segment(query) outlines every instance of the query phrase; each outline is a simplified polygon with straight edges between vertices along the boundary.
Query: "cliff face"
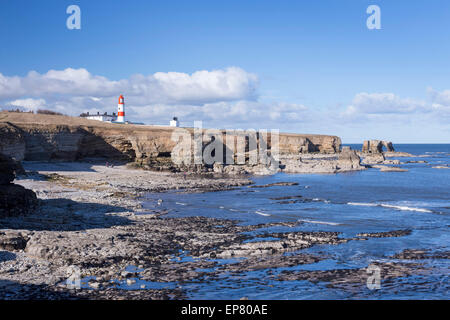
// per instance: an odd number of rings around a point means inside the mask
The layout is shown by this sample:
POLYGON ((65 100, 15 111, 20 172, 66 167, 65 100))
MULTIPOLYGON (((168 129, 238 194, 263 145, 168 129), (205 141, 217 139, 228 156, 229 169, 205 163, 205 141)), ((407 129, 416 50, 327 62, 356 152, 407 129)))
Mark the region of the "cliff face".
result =
MULTIPOLYGON (((17 160, 47 161, 52 160, 67 160, 71 161, 91 157, 143 162, 149 162, 159 157, 169 157, 175 145, 171 138, 174 129, 170 127, 161 127, 111 124, 71 117, 25 114, 2 113, 0 119, 0 152, 10 156, 17 160)), ((335 136, 287 134, 280 134, 279 143, 281 154, 293 154, 317 152, 324 153, 334 153, 340 151, 341 139, 335 136)))
POLYGON ((280 146, 280 154, 288 154, 311 153, 317 152, 322 153, 335 153, 340 151, 341 144, 341 140, 338 136, 316 135, 285 134, 281 133, 280 134, 279 142, 280 146))

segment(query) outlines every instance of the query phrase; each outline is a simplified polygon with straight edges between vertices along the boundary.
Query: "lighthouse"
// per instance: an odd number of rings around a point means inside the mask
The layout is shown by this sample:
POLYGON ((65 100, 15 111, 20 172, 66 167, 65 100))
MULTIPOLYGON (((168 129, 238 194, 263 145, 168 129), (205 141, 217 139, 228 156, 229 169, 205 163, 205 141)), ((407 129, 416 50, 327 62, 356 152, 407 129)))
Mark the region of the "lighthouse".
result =
POLYGON ((117 122, 124 123, 125 123, 125 110, 124 99, 123 95, 121 95, 119 96, 118 107, 118 113, 117 122))

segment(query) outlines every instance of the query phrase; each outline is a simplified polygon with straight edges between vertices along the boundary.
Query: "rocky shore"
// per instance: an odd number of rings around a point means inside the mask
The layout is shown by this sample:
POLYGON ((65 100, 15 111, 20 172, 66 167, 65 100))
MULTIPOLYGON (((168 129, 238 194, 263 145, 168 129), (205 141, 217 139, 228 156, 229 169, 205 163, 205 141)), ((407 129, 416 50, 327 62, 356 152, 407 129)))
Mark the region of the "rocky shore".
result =
MULTIPOLYGON (((274 275, 272 270, 306 264, 313 264, 330 258, 325 255, 301 252, 324 244, 335 246, 377 238, 390 238, 408 236, 411 230, 398 230, 376 233, 361 232, 354 237, 346 238, 341 233, 319 230, 303 232, 294 230, 303 221, 266 223, 257 225, 242 225, 239 221, 199 217, 169 218, 160 198, 150 210, 143 206, 142 197, 148 193, 168 192, 195 193, 222 191, 247 186, 256 193, 261 188, 298 185, 292 182, 281 182, 252 186, 252 176, 273 174, 278 172, 332 174, 377 168, 385 172, 406 171, 393 165, 402 164, 399 160, 386 158, 409 155, 395 152, 391 142, 375 140, 366 141, 361 152, 342 147, 340 138, 333 136, 284 134, 280 138, 280 157, 278 162, 271 158, 269 165, 224 165, 217 161, 213 165, 175 166, 170 159, 174 143, 171 139, 172 128, 100 124, 70 117, 50 116, 39 119, 34 115, 19 116, 7 113, 7 121, 0 124, 0 151, 17 160, 23 160, 23 166, 8 157, 0 157, 0 294, 3 299, 180 299, 188 297, 183 285, 193 282, 209 282, 229 274, 237 274, 264 269, 273 281, 290 281, 303 280, 328 282, 332 285, 364 286, 365 270, 287 271, 274 275), (267 232, 270 227, 284 228, 284 232, 267 232), (383 153, 384 146, 389 152, 383 153)), ((391 279, 421 272, 420 267, 402 263, 384 263, 379 265, 391 279)), ((286 204, 309 201, 298 195, 272 198, 286 204)), ((403 258, 420 257, 420 253, 407 251, 403 258)))
MULTIPOLYGON (((268 223, 257 225, 241 225, 237 221, 199 217, 179 218, 166 218, 167 211, 163 209, 144 209, 140 197, 147 192, 159 192, 176 189, 181 192, 209 192, 249 185, 253 182, 249 178, 224 176, 209 177, 131 169, 125 166, 109 167, 93 163, 55 163, 25 162, 26 175, 20 176, 13 182, 35 192, 39 200, 39 208, 32 213, 18 217, 8 217, 0 219, 0 293, 3 299, 181 299, 187 297, 182 284, 194 281, 211 281, 228 273, 239 273, 255 270, 263 270, 315 263, 327 258, 316 254, 298 253, 303 249, 323 244, 337 245, 351 241, 364 241, 370 237, 395 237, 407 235, 408 231, 396 230, 375 235, 363 233, 356 238, 345 238, 335 232, 264 232, 267 228, 276 226, 292 228, 303 222, 287 223, 268 223), (68 287, 67 279, 73 279, 75 269, 82 289, 68 287), (222 264, 220 259, 240 259, 231 264, 222 264), (254 235, 248 235, 254 231, 259 231, 254 235), (274 238, 267 242, 266 237, 274 238)), ((388 273, 393 276, 409 275, 413 270, 395 265, 382 266, 394 270, 388 273)), ((298 279, 298 275, 281 274, 276 280, 298 279)), ((356 271, 339 277, 361 277, 361 272, 356 271)), ((307 273, 303 278, 314 279, 314 274, 307 273)), ((319 273, 317 277, 327 276, 319 273)))

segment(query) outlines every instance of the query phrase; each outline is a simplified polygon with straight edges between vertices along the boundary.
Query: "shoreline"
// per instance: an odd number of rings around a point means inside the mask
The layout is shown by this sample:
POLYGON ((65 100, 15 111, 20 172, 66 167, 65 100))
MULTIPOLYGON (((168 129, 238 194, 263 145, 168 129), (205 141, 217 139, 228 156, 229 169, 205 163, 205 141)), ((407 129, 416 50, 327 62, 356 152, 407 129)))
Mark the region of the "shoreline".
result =
MULTIPOLYGON (((237 177, 207 178, 195 176, 183 178, 178 174, 130 169, 123 166, 113 168, 91 163, 56 163, 24 162, 24 168, 32 173, 15 180, 16 183, 35 191, 40 201, 39 211, 31 215, 4 219, 0 220, 0 288, 5 299, 24 299, 40 297, 50 299, 186 299, 186 293, 174 284, 192 281, 204 281, 228 272, 243 272, 268 268, 276 268, 315 263, 327 258, 297 251, 321 244, 336 245, 350 241, 365 241, 371 237, 395 237, 407 234, 401 230, 395 230, 376 236, 364 234, 351 238, 342 238, 338 232, 315 231, 311 232, 292 231, 250 236, 246 233, 276 226, 291 229, 303 222, 278 222, 255 225, 240 225, 238 220, 219 219, 200 217, 166 218, 167 210, 144 209, 141 196, 148 192, 164 192, 170 190, 181 190, 185 192, 209 192, 250 185, 252 181, 247 178, 237 177), (69 268, 74 266, 81 270, 81 278, 86 280, 81 290, 68 290, 66 283, 69 268), (244 258, 233 264, 220 264, 216 259, 231 259, 244 258), (264 241, 268 236, 279 240, 264 241), (212 272, 200 271, 213 268, 212 272), (284 255, 292 251, 294 255, 284 255), (127 271, 131 267, 137 270, 127 271), (170 288, 153 288, 166 286, 170 288)), ((402 264, 382 266, 389 269, 402 271, 395 275, 412 273, 411 268, 402 264)), ((347 277, 355 277, 352 272, 347 277)))

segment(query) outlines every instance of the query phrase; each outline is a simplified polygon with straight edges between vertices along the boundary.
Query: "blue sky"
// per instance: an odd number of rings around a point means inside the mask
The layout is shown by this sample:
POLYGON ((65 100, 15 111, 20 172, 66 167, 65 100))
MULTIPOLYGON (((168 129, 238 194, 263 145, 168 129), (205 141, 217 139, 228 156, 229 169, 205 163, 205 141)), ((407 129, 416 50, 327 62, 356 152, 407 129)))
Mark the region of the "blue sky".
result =
POLYGON ((4 44, 0 54, 0 106, 18 105, 31 109, 44 107, 75 115, 83 111, 115 111, 117 95, 125 94, 128 118, 149 123, 164 123, 176 114, 185 125, 192 125, 194 120, 203 120, 205 127, 242 128, 278 128, 283 131, 340 135, 345 142, 361 142, 365 139, 387 139, 396 142, 433 142, 450 143, 450 1, 364 1, 360 0, 320 1, 255 1, 251 0, 203 1, 130 1, 0 0, 0 38, 4 44), (81 8, 81 30, 69 30, 66 26, 66 8, 73 3, 81 8), (366 8, 373 3, 381 8, 381 30, 369 30, 366 26, 366 8))

